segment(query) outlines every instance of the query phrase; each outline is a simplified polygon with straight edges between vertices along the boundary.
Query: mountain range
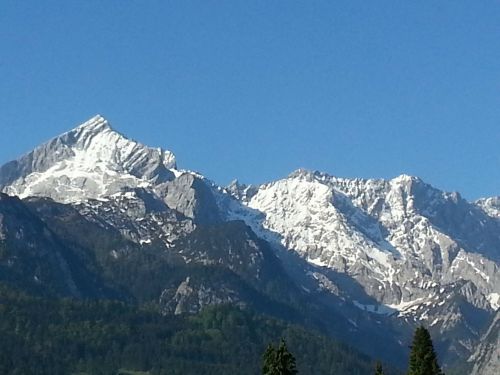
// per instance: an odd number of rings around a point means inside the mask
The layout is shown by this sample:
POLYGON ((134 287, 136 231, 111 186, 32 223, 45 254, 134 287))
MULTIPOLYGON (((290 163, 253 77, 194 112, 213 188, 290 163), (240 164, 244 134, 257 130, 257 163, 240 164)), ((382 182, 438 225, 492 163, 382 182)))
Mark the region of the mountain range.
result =
POLYGON ((319 330, 371 356, 404 368, 413 331, 419 324, 430 328, 442 365, 451 371, 485 375, 499 373, 500 244, 500 196, 469 202, 458 193, 442 192, 417 177, 402 175, 390 180, 338 178, 324 173, 300 169, 279 180, 260 185, 246 185, 235 181, 222 187, 195 171, 179 168, 173 152, 145 146, 116 132, 104 118, 98 115, 74 129, 51 140, 23 156, 0 167, 0 273, 0 280, 43 296, 69 296, 77 298, 108 298, 143 303, 156 302, 164 314, 196 314, 209 305, 233 304, 319 330))

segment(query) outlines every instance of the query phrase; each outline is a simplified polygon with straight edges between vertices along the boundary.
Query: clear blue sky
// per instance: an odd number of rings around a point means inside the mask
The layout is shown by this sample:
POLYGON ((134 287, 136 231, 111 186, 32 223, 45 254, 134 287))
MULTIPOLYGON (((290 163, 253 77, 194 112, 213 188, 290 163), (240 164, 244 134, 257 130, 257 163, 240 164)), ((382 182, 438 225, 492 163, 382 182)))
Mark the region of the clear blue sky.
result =
POLYGON ((320 170, 342 177, 393 177, 402 173, 417 175, 441 189, 460 192, 469 199, 500 194, 500 1, 269 1, 188 1, 109 1, 28 1, 4 0, 0 4, 0 164, 14 158, 43 141, 69 129, 97 113, 106 116, 117 130, 148 145, 165 147, 176 153, 180 167, 196 170, 223 185, 235 178, 248 183, 258 183, 282 177, 300 167, 320 170))

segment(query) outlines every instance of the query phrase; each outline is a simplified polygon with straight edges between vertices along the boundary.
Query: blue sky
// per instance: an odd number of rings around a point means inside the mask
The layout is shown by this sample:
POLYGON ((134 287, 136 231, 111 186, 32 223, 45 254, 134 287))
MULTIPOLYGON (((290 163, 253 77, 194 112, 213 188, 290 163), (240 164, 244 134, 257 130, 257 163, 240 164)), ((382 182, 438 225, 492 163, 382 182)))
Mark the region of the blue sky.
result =
POLYGON ((19 1, 3 0, 0 5, 0 164, 14 158, 42 142, 71 128, 97 113, 104 115, 118 131, 149 145, 166 147, 176 153, 180 167, 196 170, 223 185, 235 178, 250 184, 280 178, 300 167, 319 170, 343 177, 393 177, 403 173, 415 175, 442 189, 460 192, 469 199, 500 194, 500 1, 212 1, 208 0, 192 1, 19 1))

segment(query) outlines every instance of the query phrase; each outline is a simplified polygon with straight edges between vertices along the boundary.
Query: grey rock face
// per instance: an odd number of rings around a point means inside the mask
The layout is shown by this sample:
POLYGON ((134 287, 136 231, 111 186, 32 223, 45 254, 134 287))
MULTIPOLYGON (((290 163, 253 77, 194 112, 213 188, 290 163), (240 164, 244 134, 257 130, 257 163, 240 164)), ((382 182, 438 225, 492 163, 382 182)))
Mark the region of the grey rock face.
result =
POLYGON ((127 239, 144 246, 157 243, 168 248, 172 246, 174 242, 184 235, 193 231, 195 227, 193 221, 185 217, 176 211, 170 208, 160 199, 152 193, 141 189, 136 189, 120 194, 116 194, 105 199, 95 200, 88 200, 75 205, 78 212, 90 221, 96 223, 104 228, 110 228, 117 229, 127 239))
POLYGON ((155 187, 155 189, 169 207, 198 222, 207 223, 220 221, 219 211, 212 191, 205 181, 199 177, 189 173, 183 173, 174 180, 155 187))
POLYGON ((482 338, 479 346, 468 361, 474 364, 471 374, 474 375, 496 375, 500 373, 500 311, 498 311, 489 328, 482 338))
POLYGON ((164 290, 160 298, 160 305, 162 306, 164 313, 173 313, 176 315, 187 313, 198 313, 204 306, 223 304, 229 303, 241 306, 245 306, 238 296, 238 292, 223 284, 215 285, 209 285, 191 280, 188 276, 184 281, 180 283, 176 290, 164 290))
POLYGON ((234 180, 226 187, 226 191, 232 196, 238 199, 239 201, 247 203, 252 197, 252 196, 256 194, 258 190, 258 186, 241 184, 238 180, 234 180))

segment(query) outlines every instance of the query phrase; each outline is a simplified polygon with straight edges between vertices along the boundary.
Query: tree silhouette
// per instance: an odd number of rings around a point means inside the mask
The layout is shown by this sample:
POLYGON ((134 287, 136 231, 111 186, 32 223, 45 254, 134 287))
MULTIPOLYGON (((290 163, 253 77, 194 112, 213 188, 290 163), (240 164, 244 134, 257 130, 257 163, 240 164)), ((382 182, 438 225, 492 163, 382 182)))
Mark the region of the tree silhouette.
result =
POLYGON ((375 367, 375 375, 384 375, 383 368, 382 369, 382 365, 378 360, 375 367))
POLYGON ((293 355, 289 352, 284 339, 282 339, 278 348, 275 348, 273 345, 269 344, 263 356, 263 360, 262 375, 293 375, 297 374, 295 359, 293 355))
POLYGON ((416 329, 413 340, 409 362, 408 375, 443 375, 437 361, 437 357, 433 347, 431 337, 428 331, 425 327, 421 326, 416 329))

